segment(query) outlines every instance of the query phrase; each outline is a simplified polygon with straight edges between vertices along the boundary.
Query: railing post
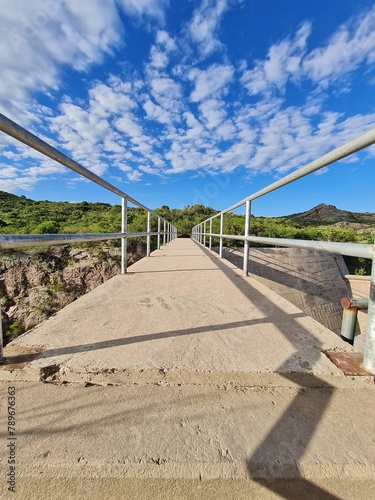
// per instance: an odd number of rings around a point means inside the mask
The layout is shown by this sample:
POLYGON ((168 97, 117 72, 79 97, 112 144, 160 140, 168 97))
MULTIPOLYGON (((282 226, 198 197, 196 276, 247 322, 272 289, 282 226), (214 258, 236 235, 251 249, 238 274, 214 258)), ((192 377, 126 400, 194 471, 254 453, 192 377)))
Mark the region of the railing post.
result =
POLYGON ((160 233, 161 221, 159 216, 158 218, 158 224, 157 228, 158 226, 157 232, 158 230, 157 243, 157 249, 160 250, 160 233))
POLYGON ((166 243, 166 221, 164 218, 163 225, 163 245, 167 244, 166 243))
POLYGON ((372 266, 370 287, 370 291, 368 305, 368 310, 367 325, 365 341, 364 348, 364 353, 363 364, 364 368, 373 374, 375 374, 375 254, 373 254, 372 262, 372 266))
POLYGON ((209 249, 211 252, 212 248, 212 221, 213 223, 212 218, 210 219, 209 230, 210 234, 209 239, 209 249))
MULTIPOLYGON (((244 245, 243 267, 243 275, 246 276, 248 275, 248 271, 249 249, 249 241, 244 240, 244 245)), ((251 207, 251 203, 250 201, 246 201, 246 206, 245 225, 245 229, 244 236, 250 236, 250 225, 251 207)))
POLYGON ((204 232, 203 239, 203 245, 206 246, 206 221, 204 221, 203 226, 203 234, 204 232))
MULTIPOLYGON (((121 274, 123 274, 127 273, 127 237, 123 237, 121 240, 121 274)), ((127 230, 127 200, 126 198, 122 198, 122 217, 121 232, 126 234, 127 230)))
POLYGON ((0 301, 0 363, 3 363, 5 359, 3 355, 3 337, 2 322, 1 305, 1 298, 0 301))
POLYGON ((224 215, 225 214, 221 213, 220 218, 220 238, 219 253, 219 257, 222 258, 223 252, 223 236, 222 238, 224 227, 224 215))
POLYGON ((146 254, 148 258, 150 255, 150 240, 151 238, 149 233, 151 232, 151 212, 149 211, 148 210, 147 215, 147 252, 146 254))

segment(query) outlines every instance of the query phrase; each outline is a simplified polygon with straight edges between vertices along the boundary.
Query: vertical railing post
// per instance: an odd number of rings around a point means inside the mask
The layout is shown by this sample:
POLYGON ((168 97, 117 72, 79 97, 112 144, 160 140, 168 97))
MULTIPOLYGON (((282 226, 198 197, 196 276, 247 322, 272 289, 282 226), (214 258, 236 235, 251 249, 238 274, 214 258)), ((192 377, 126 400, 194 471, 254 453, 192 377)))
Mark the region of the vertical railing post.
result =
MULTIPOLYGON (((122 239, 121 237, 121 274, 123 274, 127 273, 127 237, 123 237, 122 239)), ((127 232, 127 200, 126 198, 122 198, 122 217, 121 230, 122 234, 127 232)))
POLYGON ((166 243, 166 221, 164 218, 163 225, 163 245, 167 244, 166 243))
POLYGON ((364 348, 364 353, 363 364, 364 368, 370 372, 370 373, 375 374, 375 254, 373 254, 371 275, 370 290, 368 305, 367 325, 364 348))
MULTIPOLYGON (((244 235, 245 237, 250 236, 250 227, 251 207, 251 203, 250 201, 246 201, 245 228, 244 235)), ((249 251, 249 241, 244 240, 244 245, 243 267, 243 275, 246 276, 248 275, 248 271, 249 251)))
POLYGON ((219 253, 219 257, 222 258, 223 252, 223 237, 222 237, 224 229, 224 215, 225 214, 221 213, 220 220, 220 238, 219 253))
POLYGON ((3 337, 2 322, 1 305, 1 297, 0 300, 0 363, 2 363, 4 362, 3 349, 3 337))
POLYGON ((149 211, 148 210, 147 215, 147 252, 146 254, 148 258, 150 255, 150 246, 151 238, 149 233, 151 232, 151 212, 149 211))
POLYGON ((160 234, 161 222, 160 217, 158 217, 158 221, 157 232, 158 232, 157 239, 157 249, 160 250, 160 234))
POLYGON ((209 239, 209 249, 211 252, 212 248, 212 218, 210 219, 209 230, 210 234, 209 239))
POLYGON ((203 245, 206 246, 206 221, 204 221, 203 226, 203 234, 204 232, 203 241, 203 245))

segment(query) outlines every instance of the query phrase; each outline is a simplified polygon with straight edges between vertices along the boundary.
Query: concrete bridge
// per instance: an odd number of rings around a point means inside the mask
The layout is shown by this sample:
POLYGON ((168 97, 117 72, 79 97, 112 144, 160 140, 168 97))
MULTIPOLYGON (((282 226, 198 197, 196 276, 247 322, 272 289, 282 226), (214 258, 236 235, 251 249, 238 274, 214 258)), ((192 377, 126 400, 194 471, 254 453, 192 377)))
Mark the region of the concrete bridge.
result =
POLYGON ((128 268, 128 273, 111 279, 5 347, 6 362, 0 367, 1 401, 2 490, 7 498, 32 498, 217 499, 279 498, 354 499, 372 498, 375 490, 375 397, 374 377, 359 369, 359 357, 350 345, 264 285, 191 239, 175 239, 128 268), (8 443, 15 446, 15 493, 8 491, 7 476, 10 472, 8 443), (8 397, 15 397, 14 435, 10 437, 7 419, 8 397), (346 372, 335 365, 327 355, 328 350, 339 359, 346 372))

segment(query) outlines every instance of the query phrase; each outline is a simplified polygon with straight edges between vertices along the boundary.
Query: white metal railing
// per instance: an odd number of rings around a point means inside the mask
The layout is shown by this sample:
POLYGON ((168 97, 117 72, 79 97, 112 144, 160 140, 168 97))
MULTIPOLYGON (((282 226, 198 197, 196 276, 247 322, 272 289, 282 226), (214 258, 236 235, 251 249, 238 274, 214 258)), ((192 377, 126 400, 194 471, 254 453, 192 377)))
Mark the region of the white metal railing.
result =
MULTIPOLYGON (((19 247, 98 241, 113 239, 121 239, 121 273, 125 274, 127 270, 127 238, 138 237, 147 237, 147 250, 146 255, 150 257, 151 245, 151 236, 157 236, 157 248, 160 249, 162 234, 164 246, 177 236, 177 228, 171 223, 121 190, 106 181, 63 153, 0 113, 0 131, 12 137, 48 157, 117 195, 121 197, 122 202, 121 207, 122 220, 120 233, 82 234, 44 234, 40 235, 10 234, 0 234, 0 250, 19 247), (143 232, 127 232, 127 216, 128 202, 147 211, 147 230, 143 232), (152 216, 157 217, 158 228, 156 232, 151 231, 152 216), (161 230, 161 220, 163 220, 163 230, 161 230)), ((0 309, 0 364, 3 360, 3 343, 1 315, 0 309)))
POLYGON ((212 250, 212 238, 219 238, 219 257, 222 258, 223 252, 223 239, 230 239, 244 241, 243 275, 248 276, 249 250, 249 242, 254 242, 269 245, 303 248, 319 251, 338 254, 361 257, 372 259, 371 286, 368 308, 368 319, 364 352, 363 366, 375 375, 375 245, 350 243, 331 242, 276 238, 271 238, 251 236, 250 232, 251 202, 261 197, 320 169, 369 146, 375 143, 375 127, 350 141, 326 154, 303 167, 275 182, 216 214, 195 226, 192 231, 192 238, 206 247, 206 238, 209 238, 208 247, 212 250), (245 212, 244 235, 234 235, 224 234, 224 215, 244 205, 246 206, 245 212), (220 217, 220 226, 219 233, 213 233, 212 228, 213 219, 220 217), (207 232, 207 224, 209 224, 209 229, 207 232))

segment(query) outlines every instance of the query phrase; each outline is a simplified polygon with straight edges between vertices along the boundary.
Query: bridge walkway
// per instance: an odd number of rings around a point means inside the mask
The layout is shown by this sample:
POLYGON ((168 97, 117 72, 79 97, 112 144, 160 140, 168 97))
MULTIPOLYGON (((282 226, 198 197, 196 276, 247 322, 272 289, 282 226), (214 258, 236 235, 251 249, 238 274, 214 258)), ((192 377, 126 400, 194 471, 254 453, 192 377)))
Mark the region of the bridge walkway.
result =
POLYGON ((17 388, 17 489, 19 498, 37 498, 41 488, 45 498, 62 498, 62 492, 69 492, 71 498, 344 498, 368 498, 375 485, 374 413, 375 405, 373 376, 347 377, 325 355, 326 349, 353 351, 351 347, 293 305, 250 276, 245 278, 236 267, 190 239, 176 239, 130 267, 128 274, 116 276, 71 304, 42 324, 15 340, 4 349, 8 361, 0 370, 3 411, 6 391, 9 386, 17 388))
POLYGON ((38 375, 47 367, 56 367, 55 378, 59 376, 68 381, 79 373, 84 380, 108 370, 116 371, 118 377, 141 376, 142 371, 162 371, 169 377, 217 377, 224 381, 233 377, 257 383, 269 374, 280 377, 301 377, 316 375, 333 383, 342 379, 342 372, 329 361, 323 351, 337 347, 348 351, 350 347, 294 306, 251 277, 244 277, 236 267, 190 239, 177 239, 129 267, 128 274, 116 276, 71 304, 45 322, 13 342, 11 346, 42 346, 45 352, 23 370, 24 376, 38 375))

